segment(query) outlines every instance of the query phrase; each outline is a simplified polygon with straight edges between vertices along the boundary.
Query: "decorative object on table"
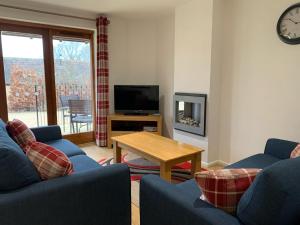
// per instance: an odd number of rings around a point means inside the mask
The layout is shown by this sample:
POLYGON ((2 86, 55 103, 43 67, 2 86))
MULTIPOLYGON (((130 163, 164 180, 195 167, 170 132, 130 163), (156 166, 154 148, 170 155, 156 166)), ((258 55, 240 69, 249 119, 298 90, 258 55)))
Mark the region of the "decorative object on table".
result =
POLYGON ((196 174, 195 178, 203 194, 200 199, 204 200, 218 208, 222 209, 227 212, 232 214, 236 213, 237 206, 243 194, 253 182, 256 176, 262 169, 229 169, 213 170, 201 172, 196 174))
POLYGON ((293 45, 300 44, 300 3, 298 3, 293 5, 286 9, 280 17, 278 22, 277 25, 277 32, 279 37, 284 43, 293 45))
POLYGON ((143 131, 152 132, 157 132, 157 127, 151 126, 144 126, 143 129, 143 131))

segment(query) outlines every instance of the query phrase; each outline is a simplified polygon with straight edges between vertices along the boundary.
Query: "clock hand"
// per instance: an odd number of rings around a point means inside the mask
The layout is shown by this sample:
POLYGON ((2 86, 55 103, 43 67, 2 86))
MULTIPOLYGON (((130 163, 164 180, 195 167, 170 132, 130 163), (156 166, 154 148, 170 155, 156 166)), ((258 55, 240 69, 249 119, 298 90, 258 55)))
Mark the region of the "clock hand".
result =
POLYGON ((293 19, 289 18, 288 18, 284 20, 289 20, 295 24, 296 24, 296 25, 300 23, 300 22, 294 21, 293 19))

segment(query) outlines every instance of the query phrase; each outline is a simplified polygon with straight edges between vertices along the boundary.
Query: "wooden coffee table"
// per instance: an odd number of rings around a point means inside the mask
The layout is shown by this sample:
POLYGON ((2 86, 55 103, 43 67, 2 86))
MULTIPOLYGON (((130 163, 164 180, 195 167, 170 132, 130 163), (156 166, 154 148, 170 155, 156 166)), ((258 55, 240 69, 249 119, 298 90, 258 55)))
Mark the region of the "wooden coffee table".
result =
POLYGON ((121 150, 124 149, 135 153, 149 160, 149 161, 156 162, 160 164, 160 176, 164 179, 170 182, 171 180, 171 169, 173 165, 191 160, 192 165, 191 172, 192 176, 197 172, 201 170, 201 154, 204 150, 194 146, 187 144, 181 143, 177 141, 157 135, 147 132, 140 132, 114 137, 112 138, 114 145, 114 163, 121 163, 121 150))

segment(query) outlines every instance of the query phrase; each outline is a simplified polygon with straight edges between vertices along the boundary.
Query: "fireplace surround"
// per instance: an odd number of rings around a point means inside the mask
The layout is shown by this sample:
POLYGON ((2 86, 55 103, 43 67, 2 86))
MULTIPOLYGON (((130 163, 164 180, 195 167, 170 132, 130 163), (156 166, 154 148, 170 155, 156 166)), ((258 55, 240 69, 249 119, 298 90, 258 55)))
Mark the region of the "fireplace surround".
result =
POLYGON ((183 131, 201 136, 206 136, 206 108, 207 94, 179 93, 175 93, 174 98, 174 129, 183 131))

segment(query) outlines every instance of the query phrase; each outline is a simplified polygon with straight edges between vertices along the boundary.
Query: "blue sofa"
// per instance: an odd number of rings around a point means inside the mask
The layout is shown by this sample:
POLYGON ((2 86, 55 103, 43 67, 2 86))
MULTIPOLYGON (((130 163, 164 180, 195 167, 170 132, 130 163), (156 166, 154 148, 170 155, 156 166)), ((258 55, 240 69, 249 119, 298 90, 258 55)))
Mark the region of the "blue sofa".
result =
POLYGON ((89 157, 77 146, 66 140, 62 139, 61 131, 59 126, 51 126, 32 129, 38 141, 48 144, 62 151, 69 157, 73 164, 74 168, 74 172, 72 175, 44 181, 39 180, 36 172, 28 173, 28 171, 32 171, 33 166, 22 151, 6 133, 5 124, 0 120, 0 186, 5 189, 0 191, 0 224, 3 225, 131 225, 131 199, 130 176, 128 166, 120 164, 103 167, 89 157), (24 166, 22 171, 12 169, 11 164, 5 166, 5 163, 14 163, 16 167, 24 166), (14 185, 22 186, 14 190, 14 185), (16 178, 19 177, 26 177, 22 180, 16 178), (10 156, 13 150, 15 155, 10 156))
POLYGON ((258 175, 253 183, 240 199, 236 216, 230 215, 199 199, 201 192, 194 179, 175 185, 165 182, 157 176, 150 175, 143 178, 141 182, 140 193, 140 197, 141 225, 242 225, 300 225, 300 157, 295 159, 289 159, 290 153, 298 143, 276 139, 271 139, 267 141, 264 153, 255 155, 228 166, 228 168, 263 168, 262 172, 258 175))

